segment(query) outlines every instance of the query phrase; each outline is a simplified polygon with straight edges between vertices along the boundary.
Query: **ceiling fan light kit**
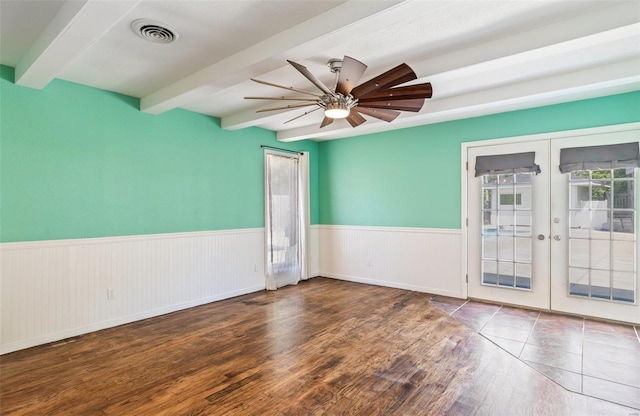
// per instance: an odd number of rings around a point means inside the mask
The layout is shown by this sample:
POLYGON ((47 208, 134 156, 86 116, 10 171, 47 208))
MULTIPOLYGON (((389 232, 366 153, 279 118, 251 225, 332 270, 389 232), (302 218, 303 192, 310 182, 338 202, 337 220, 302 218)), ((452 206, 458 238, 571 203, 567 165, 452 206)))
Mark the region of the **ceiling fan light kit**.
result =
POLYGON ((350 113, 350 109, 344 104, 342 103, 326 104, 324 115, 327 117, 335 119, 346 118, 350 113))
POLYGON ((380 75, 357 86, 356 85, 368 66, 346 55, 342 59, 332 59, 326 64, 336 76, 335 86, 332 91, 305 67, 292 61, 287 61, 323 93, 320 94, 258 80, 251 79, 255 82, 304 94, 308 97, 245 97, 245 99, 302 101, 303 103, 257 110, 259 112, 272 111, 311 106, 316 107, 284 123, 292 121, 319 109, 324 109, 324 118, 320 126, 322 128, 332 123, 334 119, 345 118, 353 128, 367 121, 362 114, 389 122, 397 118, 401 111, 419 112, 426 98, 432 98, 432 87, 430 83, 424 83, 405 86, 400 85, 418 78, 408 65, 403 63, 380 75))

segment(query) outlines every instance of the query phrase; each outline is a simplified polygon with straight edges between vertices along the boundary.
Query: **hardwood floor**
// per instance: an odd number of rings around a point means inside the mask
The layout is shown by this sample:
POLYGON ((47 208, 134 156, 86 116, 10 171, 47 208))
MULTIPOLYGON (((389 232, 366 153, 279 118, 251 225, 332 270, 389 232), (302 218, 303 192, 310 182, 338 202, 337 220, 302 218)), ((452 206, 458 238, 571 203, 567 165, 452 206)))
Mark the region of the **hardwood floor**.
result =
POLYGON ((638 415, 638 410, 569 392, 430 303, 431 295, 319 278, 273 292, 260 292, 85 335, 79 338, 4 355, 0 360, 0 410, 3 415, 505 415, 638 415))

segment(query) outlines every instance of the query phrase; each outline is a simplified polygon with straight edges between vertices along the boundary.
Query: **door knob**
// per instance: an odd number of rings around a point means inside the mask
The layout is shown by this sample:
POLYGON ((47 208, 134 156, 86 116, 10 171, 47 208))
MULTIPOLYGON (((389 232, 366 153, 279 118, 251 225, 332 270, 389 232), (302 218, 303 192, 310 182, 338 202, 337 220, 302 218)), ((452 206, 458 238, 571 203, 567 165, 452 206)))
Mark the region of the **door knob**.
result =
POLYGON ((542 234, 540 234, 537 236, 538 240, 544 240, 545 238, 546 237, 542 234))
POLYGON ((555 235, 554 238, 555 241, 560 241, 561 239, 560 235, 555 235))

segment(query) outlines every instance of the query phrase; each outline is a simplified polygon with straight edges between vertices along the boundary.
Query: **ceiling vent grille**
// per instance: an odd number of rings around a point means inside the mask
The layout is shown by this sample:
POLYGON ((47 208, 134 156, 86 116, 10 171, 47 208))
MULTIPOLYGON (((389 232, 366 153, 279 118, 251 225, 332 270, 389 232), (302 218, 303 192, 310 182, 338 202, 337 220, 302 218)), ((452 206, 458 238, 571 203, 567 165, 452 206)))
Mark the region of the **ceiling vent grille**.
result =
POLYGON ((169 25, 158 22, 148 19, 139 19, 132 22, 131 26, 134 32, 144 39, 156 43, 170 43, 178 39, 179 36, 175 29, 169 25))

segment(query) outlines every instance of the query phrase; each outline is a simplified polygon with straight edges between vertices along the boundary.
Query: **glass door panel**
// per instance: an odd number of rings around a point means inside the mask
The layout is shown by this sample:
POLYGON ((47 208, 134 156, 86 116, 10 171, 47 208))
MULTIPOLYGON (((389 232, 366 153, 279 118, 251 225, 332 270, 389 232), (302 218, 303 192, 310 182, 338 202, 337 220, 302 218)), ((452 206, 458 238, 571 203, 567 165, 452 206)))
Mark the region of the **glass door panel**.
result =
POLYGON ((535 164, 548 164, 548 143, 535 142, 472 148, 468 150, 469 169, 468 174, 468 211, 469 215, 468 242, 470 247, 468 260, 477 266, 469 269, 468 296, 475 298, 547 309, 549 304, 548 251, 548 226, 549 206, 548 171, 538 174, 524 173, 490 174, 475 178, 475 160, 478 156, 535 152, 535 164))
MULTIPOLYGON (((640 308, 638 304, 638 251, 636 223, 638 216, 636 210, 638 198, 636 190, 638 168, 600 169, 577 171, 563 174, 556 170, 551 177, 551 215, 553 219, 551 225, 553 238, 551 250, 551 309, 559 311, 628 322, 640 323, 640 308)), ((637 130, 617 133, 551 140, 551 169, 559 164, 560 150, 566 148, 607 145, 637 141, 640 134, 637 130)))
POLYGON ((482 268, 482 284, 529 290, 531 289, 531 182, 532 173, 520 173, 518 174, 486 175, 481 177, 482 187, 481 215, 484 223, 482 230, 483 257, 484 263, 488 269, 482 268))
POLYGON ((603 170, 574 172, 569 175, 569 218, 573 221, 570 225, 572 230, 585 230, 581 232, 570 232, 569 237, 569 274, 587 277, 579 281, 569 281, 569 295, 634 303, 636 298, 636 289, 634 285, 636 268, 636 237, 634 231, 635 218, 634 169, 603 170), (572 271, 577 268, 582 270, 572 271))

